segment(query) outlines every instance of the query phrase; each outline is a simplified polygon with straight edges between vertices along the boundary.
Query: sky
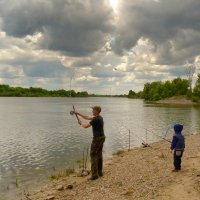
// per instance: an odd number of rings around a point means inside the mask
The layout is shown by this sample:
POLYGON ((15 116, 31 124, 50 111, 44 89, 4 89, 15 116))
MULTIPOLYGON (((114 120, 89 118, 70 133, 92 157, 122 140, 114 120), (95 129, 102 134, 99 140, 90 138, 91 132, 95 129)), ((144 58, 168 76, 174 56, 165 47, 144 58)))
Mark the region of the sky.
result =
POLYGON ((39 87, 50 90, 64 89, 66 90, 73 89, 76 91, 86 91, 97 94, 127 94, 129 90, 140 91, 146 82, 171 80, 177 77, 187 78, 189 67, 195 66, 196 70, 194 76, 194 82, 200 67, 200 0, 99 0, 0 0, 0 84, 9 84, 10 86, 31 87, 39 87))

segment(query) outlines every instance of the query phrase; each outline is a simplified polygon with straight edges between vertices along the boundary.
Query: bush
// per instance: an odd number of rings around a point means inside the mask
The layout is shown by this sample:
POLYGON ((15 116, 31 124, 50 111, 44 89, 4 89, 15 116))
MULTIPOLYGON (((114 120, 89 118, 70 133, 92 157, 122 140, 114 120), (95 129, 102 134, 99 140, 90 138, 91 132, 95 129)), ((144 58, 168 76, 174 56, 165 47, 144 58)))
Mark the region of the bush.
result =
POLYGON ((122 150, 118 150, 117 152, 113 153, 113 155, 117 155, 118 156, 124 153, 126 151, 122 150))
POLYGON ((191 99, 193 102, 198 103, 200 99, 198 96, 192 96, 191 99))

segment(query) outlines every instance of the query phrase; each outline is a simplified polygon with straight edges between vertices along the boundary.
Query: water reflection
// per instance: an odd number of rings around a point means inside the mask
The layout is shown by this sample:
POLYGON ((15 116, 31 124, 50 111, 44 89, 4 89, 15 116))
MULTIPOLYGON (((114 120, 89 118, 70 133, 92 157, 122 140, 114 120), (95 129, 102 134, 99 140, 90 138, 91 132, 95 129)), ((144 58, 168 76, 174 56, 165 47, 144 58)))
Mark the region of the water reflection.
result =
POLYGON ((8 200, 17 199, 11 195, 18 191, 29 190, 35 185, 45 182, 54 169, 58 170, 73 165, 82 155, 83 148, 90 146, 92 134, 90 129, 84 129, 79 126, 74 116, 69 115, 69 112, 72 108, 72 103, 79 111, 91 115, 90 105, 98 105, 102 106, 102 114, 104 118, 106 138, 104 153, 106 158, 120 148, 128 148, 129 138, 129 128, 131 132, 131 147, 140 146, 142 139, 152 142, 160 139, 154 134, 163 135, 167 134, 170 139, 172 134, 172 130, 167 131, 169 125, 178 122, 184 124, 184 133, 187 134, 198 132, 200 121, 200 108, 192 106, 167 106, 146 104, 141 100, 134 100, 123 98, 0 98, 0 124, 1 128, 0 137, 0 193, 6 195, 8 200), (19 182, 20 188, 15 188, 16 178, 19 182))

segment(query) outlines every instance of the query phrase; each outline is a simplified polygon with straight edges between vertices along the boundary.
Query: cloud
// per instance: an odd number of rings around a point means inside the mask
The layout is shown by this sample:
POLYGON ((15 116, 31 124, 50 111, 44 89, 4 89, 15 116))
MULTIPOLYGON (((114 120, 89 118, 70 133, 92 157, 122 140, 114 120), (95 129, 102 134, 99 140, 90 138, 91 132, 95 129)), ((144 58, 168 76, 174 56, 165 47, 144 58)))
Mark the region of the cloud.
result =
POLYGON ((13 79, 20 78, 24 76, 23 70, 15 68, 11 66, 7 65, 3 65, 2 67, 1 65, 0 72, 0 77, 6 79, 13 79))
POLYGON ((105 45, 108 39, 108 35, 113 29, 113 21, 114 19, 112 10, 107 1, 105 0, 100 1, 96 0, 87 0, 83 1, 79 0, 74 1, 70 0, 61 0, 57 1, 51 0, 27 0, 9 1, 2 0, 1 3, 0 15, 3 23, 2 28, 8 35, 16 37, 24 37, 28 35, 32 35, 38 33, 42 33, 42 37, 39 43, 40 47, 52 50, 59 51, 71 56, 85 56, 97 51, 103 46, 105 45))
POLYGON ((188 59, 194 58, 195 56, 199 55, 200 41, 200 27, 199 23, 200 13, 199 11, 200 7, 200 2, 197 0, 188 0, 184 1, 178 0, 170 0, 166 1, 162 0, 158 1, 148 0, 136 0, 134 1, 121 1, 119 13, 118 27, 116 31, 116 36, 115 40, 112 45, 113 50, 117 53, 121 55, 124 51, 128 51, 137 44, 137 41, 141 38, 147 38, 155 45, 156 49, 155 55, 157 64, 177 64, 184 63, 188 59))
POLYGON ((36 62, 30 63, 23 66, 23 70, 26 75, 30 77, 43 77, 43 78, 47 77, 51 78, 52 77, 59 77, 67 75, 67 71, 66 69, 60 62, 56 61, 46 62, 42 61, 38 61, 36 62))
POLYGON ((97 65, 96 66, 92 68, 91 73, 92 76, 96 77, 105 78, 118 77, 122 77, 124 76, 122 72, 119 72, 114 70, 114 66, 110 64, 106 65, 102 65, 101 63, 97 63, 97 65))

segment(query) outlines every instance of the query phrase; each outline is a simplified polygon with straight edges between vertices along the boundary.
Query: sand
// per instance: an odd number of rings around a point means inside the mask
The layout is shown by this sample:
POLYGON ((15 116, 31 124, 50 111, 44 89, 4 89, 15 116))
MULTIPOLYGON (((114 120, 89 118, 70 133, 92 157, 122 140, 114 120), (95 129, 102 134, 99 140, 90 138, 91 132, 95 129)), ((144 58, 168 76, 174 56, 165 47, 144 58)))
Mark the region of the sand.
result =
POLYGON ((172 97, 160 100, 155 102, 155 103, 160 104, 166 104, 181 105, 199 105, 199 104, 194 102, 191 100, 187 99, 184 97, 183 97, 176 96, 172 97))

